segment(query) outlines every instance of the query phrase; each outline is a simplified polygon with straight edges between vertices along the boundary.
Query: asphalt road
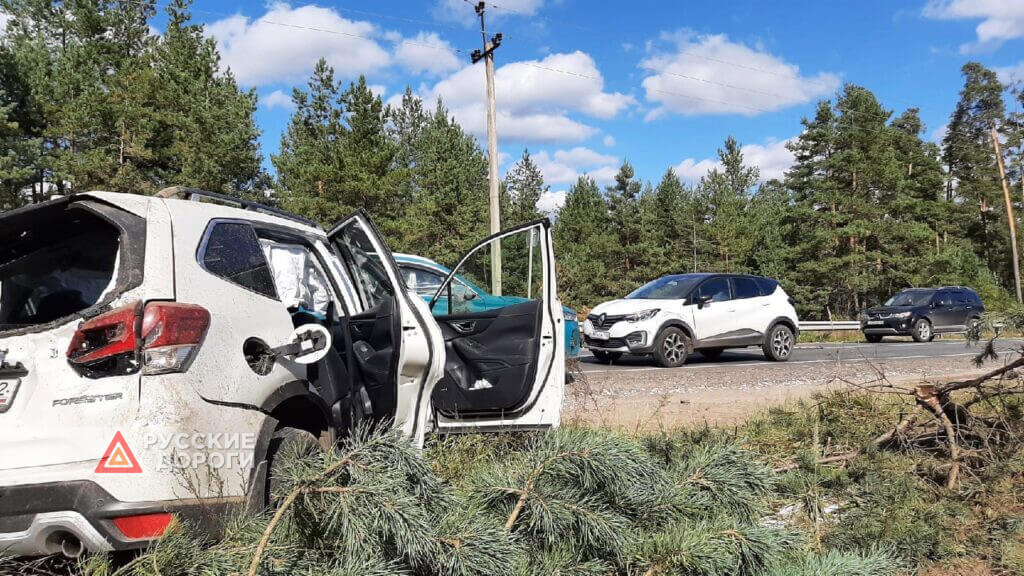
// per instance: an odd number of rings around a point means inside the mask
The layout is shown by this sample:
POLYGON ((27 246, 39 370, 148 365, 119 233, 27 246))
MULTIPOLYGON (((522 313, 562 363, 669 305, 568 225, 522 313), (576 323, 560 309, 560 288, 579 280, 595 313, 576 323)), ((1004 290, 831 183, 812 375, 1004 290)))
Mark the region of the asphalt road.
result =
MULTIPOLYGON (((968 347, 963 339, 947 339, 924 343, 896 340, 876 344, 864 343, 816 343, 798 344, 790 360, 784 364, 795 368, 800 365, 861 363, 884 360, 888 365, 901 360, 916 361, 926 358, 968 358, 979 353, 981 343, 968 347)), ((760 348, 745 348, 725 351, 718 360, 712 361, 705 359, 698 353, 692 354, 681 368, 669 369, 657 367, 651 357, 624 356, 612 365, 599 363, 587 350, 583 351, 580 364, 583 371, 591 374, 622 372, 702 370, 718 370, 727 371, 731 368, 755 366, 761 364, 778 365, 765 359, 760 348)), ((997 350, 1015 350, 1024 345, 1024 340, 1000 340, 997 344, 997 350)))

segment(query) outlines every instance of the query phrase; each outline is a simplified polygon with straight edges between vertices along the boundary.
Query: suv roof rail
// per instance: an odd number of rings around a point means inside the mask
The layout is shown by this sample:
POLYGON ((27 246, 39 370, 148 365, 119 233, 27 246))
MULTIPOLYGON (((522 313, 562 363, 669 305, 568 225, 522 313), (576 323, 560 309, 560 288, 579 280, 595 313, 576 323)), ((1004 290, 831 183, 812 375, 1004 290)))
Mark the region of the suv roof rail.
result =
POLYGON ((243 209, 277 216, 320 229, 320 225, 311 220, 274 207, 221 193, 213 192, 200 189, 182 186, 173 186, 162 189, 155 194, 162 198, 174 198, 187 200, 198 201, 204 198, 226 204, 238 206, 243 209))

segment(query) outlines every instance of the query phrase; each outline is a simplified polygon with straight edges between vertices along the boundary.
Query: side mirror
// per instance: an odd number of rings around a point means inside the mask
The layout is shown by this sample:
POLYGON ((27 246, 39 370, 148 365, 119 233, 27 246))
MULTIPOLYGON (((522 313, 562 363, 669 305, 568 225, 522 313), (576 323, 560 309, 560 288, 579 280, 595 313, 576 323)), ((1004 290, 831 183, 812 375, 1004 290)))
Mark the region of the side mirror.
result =
POLYGON ((474 300, 477 296, 478 295, 474 292, 470 291, 471 292, 466 292, 463 296, 463 297, 465 301, 469 301, 474 300))
POLYGON ((697 303, 698 308, 703 308, 707 304, 712 301, 712 297, 708 295, 703 295, 695 298, 695 302, 697 303))

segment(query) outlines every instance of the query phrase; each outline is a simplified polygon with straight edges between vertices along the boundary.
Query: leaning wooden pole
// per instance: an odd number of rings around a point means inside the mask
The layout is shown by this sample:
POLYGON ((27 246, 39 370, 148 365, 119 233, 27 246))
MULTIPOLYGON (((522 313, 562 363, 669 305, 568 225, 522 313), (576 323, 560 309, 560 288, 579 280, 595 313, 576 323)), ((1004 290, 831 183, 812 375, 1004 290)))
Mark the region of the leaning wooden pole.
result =
POLYGON ((993 126, 990 130, 990 134, 999 171, 1006 209, 1009 226, 1013 268, 1015 282, 1016 296, 1019 304, 1022 302, 1021 280, 1020 273, 1020 265, 1018 255, 1016 225, 1011 196, 1006 178, 997 132, 993 126))

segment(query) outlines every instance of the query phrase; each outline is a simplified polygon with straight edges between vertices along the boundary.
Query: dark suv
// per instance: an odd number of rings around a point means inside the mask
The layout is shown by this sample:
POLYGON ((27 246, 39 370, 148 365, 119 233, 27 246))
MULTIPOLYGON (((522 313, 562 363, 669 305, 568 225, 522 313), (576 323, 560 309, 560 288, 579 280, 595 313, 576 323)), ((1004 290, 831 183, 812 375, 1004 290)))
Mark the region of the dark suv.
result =
POLYGON ((984 306, 978 294, 970 288, 953 286, 938 288, 914 288, 901 291, 887 301, 885 305, 868 309, 861 320, 862 329, 868 342, 877 343, 885 336, 912 336, 917 343, 931 341, 935 334, 966 331, 970 327, 980 321, 984 306))

